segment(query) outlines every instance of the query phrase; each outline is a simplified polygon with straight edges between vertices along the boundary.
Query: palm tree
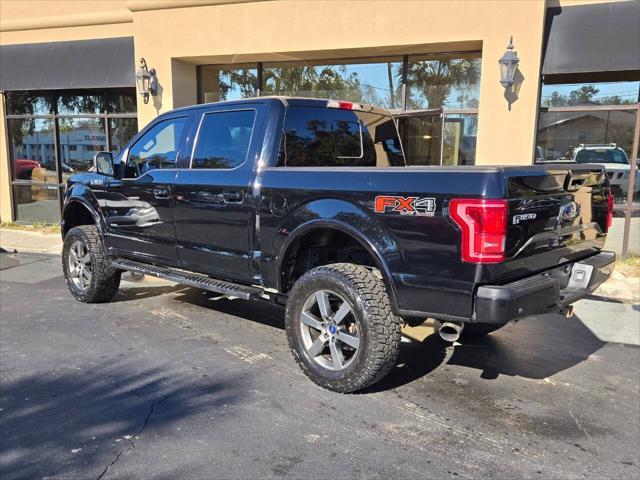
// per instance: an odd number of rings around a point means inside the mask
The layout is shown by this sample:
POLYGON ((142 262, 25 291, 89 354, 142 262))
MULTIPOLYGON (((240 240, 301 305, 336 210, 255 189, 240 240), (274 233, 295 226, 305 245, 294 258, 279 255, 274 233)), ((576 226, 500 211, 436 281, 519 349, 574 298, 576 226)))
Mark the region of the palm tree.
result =
POLYGON ((428 60, 416 62, 409 65, 408 78, 409 93, 418 92, 419 97, 415 98, 412 94, 408 99, 408 108, 425 108, 424 102, 420 97, 426 100, 427 108, 434 109, 442 109, 453 88, 467 90, 478 83, 480 76, 480 59, 440 59, 438 60, 428 60))

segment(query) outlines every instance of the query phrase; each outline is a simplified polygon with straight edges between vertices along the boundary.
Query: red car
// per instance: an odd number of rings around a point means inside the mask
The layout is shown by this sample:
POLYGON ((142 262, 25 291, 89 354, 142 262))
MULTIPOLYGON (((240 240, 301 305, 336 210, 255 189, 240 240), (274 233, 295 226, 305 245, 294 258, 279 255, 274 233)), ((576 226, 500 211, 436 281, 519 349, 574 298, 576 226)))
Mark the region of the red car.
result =
POLYGON ((21 180, 30 180, 32 176, 32 171, 37 168, 41 167, 37 161, 29 159, 16 159, 14 164, 15 166, 15 178, 21 180))

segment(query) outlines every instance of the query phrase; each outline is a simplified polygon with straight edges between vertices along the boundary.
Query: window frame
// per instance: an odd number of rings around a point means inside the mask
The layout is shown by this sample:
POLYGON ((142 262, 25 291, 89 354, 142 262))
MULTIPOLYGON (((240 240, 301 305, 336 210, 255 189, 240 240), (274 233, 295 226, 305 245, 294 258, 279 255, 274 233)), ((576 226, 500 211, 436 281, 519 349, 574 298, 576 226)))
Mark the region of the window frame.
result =
POLYGON ((208 171, 230 171, 238 169, 244 166, 247 162, 253 141, 256 128, 256 123, 258 115, 257 108, 248 105, 247 107, 219 109, 203 111, 199 118, 197 127, 191 147, 189 162, 187 169, 197 171, 201 170, 208 171), (196 147, 197 147, 200 136, 202 126, 206 115, 214 114, 238 112, 241 111, 253 111, 253 117, 252 130, 244 160, 239 164, 230 168, 217 168, 195 167, 193 165, 196 147))

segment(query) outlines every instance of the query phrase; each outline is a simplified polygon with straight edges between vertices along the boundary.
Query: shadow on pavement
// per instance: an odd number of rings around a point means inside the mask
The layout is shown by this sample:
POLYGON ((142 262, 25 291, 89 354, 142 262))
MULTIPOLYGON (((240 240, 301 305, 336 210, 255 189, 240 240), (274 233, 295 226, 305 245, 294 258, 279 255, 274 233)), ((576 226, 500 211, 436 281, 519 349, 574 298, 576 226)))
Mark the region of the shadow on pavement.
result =
POLYGON ((211 292, 204 291, 193 288, 186 288, 173 297, 177 301, 216 311, 221 313, 238 317, 275 328, 284 330, 284 308, 280 306, 260 301, 230 300, 223 298, 215 301, 216 294, 211 292))
MULTIPOLYGON (((402 343, 399 358, 391 373, 369 391, 387 390, 406 384, 429 374, 443 364, 459 365, 479 370, 483 379, 492 380, 500 375, 519 376, 531 379, 544 379, 579 364, 605 345, 583 323, 577 316, 567 319, 560 315, 552 314, 530 318, 507 326, 485 338, 468 340, 454 347, 434 334, 426 337, 422 343, 402 343)), ((232 300, 212 300, 215 294, 192 288, 183 288, 175 291, 174 300, 284 330, 284 308, 255 301, 232 300)))
POLYGON ((109 303, 127 302, 128 301, 139 300, 158 296, 173 292, 179 292, 187 288, 189 288, 181 285, 171 285, 167 286, 149 286, 133 287, 121 288, 116 295, 109 303))
POLYGON ((136 437, 171 424, 196 413, 237 401, 240 395, 235 379, 227 380, 203 375, 200 380, 188 379, 181 375, 170 376, 158 369, 141 370, 133 364, 120 363, 91 369, 60 373, 49 371, 14 380, 3 380, 0 419, 0 473, 3 480, 48 477, 81 478, 98 477, 118 455, 135 447, 136 437))
POLYGON ((576 365, 582 362, 605 345, 575 315, 571 320, 558 315, 546 315, 524 320, 515 325, 509 325, 483 338, 464 341, 462 344, 454 346, 444 341, 436 334, 429 335, 422 343, 402 344, 400 356, 396 365, 387 377, 373 387, 377 391, 391 389, 409 383, 426 375, 445 363, 472 368, 481 371, 480 377, 487 380, 494 380, 500 375, 518 376, 533 379, 544 379, 576 365))

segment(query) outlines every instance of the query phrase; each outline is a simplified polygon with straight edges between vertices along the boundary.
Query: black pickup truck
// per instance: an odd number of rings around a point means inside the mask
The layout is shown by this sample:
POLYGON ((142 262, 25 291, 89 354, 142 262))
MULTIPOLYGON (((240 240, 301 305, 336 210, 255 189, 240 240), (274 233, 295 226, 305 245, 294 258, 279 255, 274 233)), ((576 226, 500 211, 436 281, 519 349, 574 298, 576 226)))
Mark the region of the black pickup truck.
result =
POLYGON ((72 176, 67 185, 62 222, 64 275, 73 297, 84 302, 104 302, 116 295, 122 271, 139 272, 242 299, 258 299, 286 305, 285 322, 290 346, 303 371, 318 384, 335 391, 353 392, 379 381, 393 366, 398 354, 401 324, 417 325, 429 318, 439 321, 441 337, 450 340, 489 333, 516 319, 549 312, 570 313, 572 302, 588 294, 611 275, 615 254, 602 251, 612 214, 612 198, 607 177, 599 166, 583 165, 440 167, 413 166, 402 150, 402 123, 384 110, 344 101, 273 97, 185 107, 161 115, 139 133, 116 157, 105 151, 95 155, 93 171, 72 176))

